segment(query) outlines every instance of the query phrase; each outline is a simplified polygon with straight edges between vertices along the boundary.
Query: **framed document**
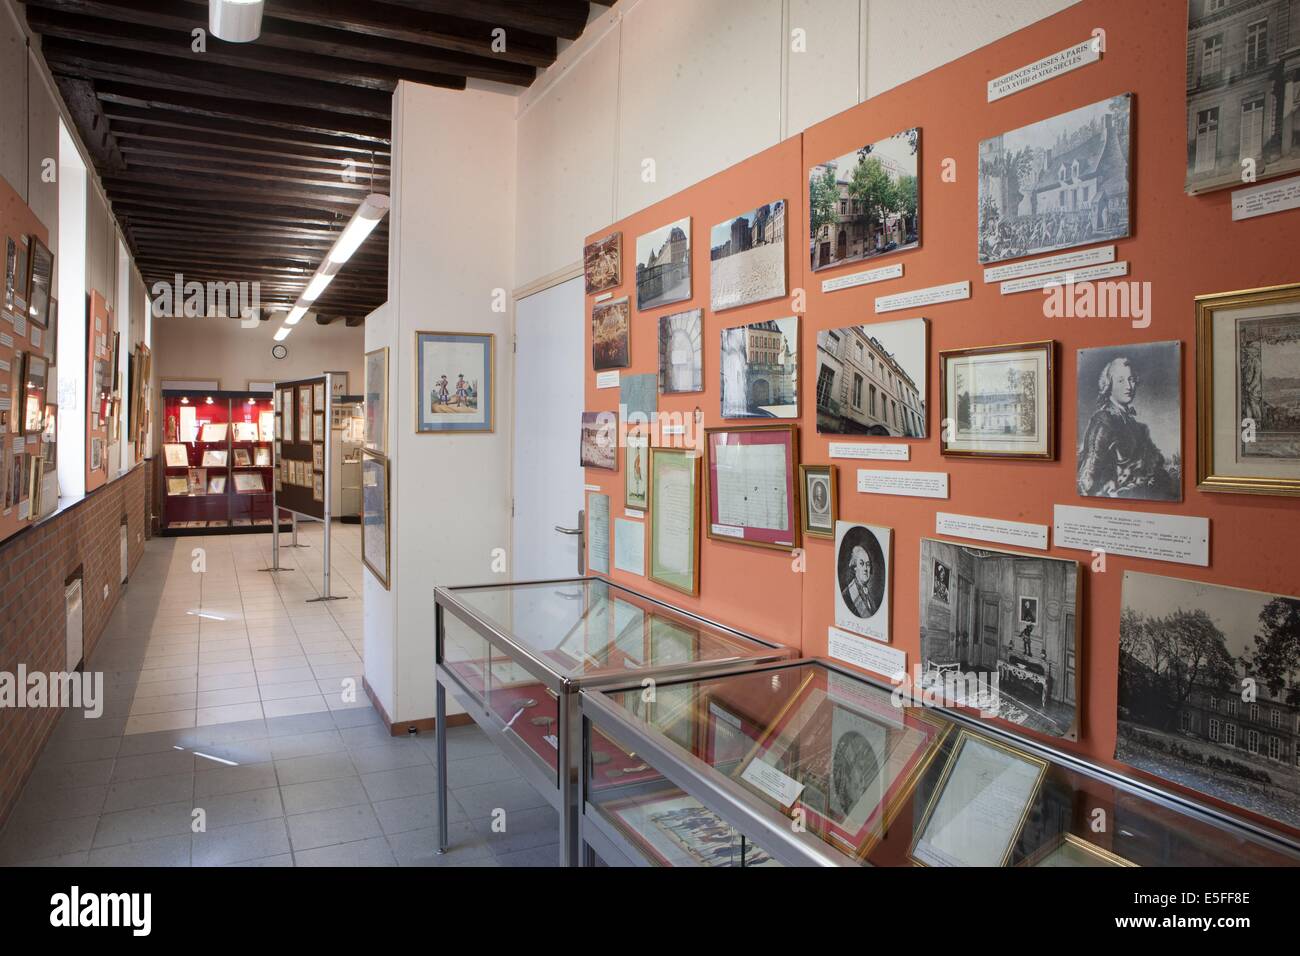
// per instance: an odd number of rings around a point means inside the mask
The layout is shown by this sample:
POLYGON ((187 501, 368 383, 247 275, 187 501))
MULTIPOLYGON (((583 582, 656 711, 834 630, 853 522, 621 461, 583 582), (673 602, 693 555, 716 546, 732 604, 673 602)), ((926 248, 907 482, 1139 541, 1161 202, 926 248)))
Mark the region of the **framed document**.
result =
POLYGON ((236 448, 233 450, 234 458, 233 460, 235 467, 250 467, 252 463, 248 448, 236 448))
POLYGON ((1202 491, 1300 496, 1300 401, 1296 400, 1295 384, 1300 378, 1300 283, 1246 291, 1199 296, 1196 300, 1197 416, 1197 487, 1202 491))
POLYGON ((838 517, 837 498, 836 467, 832 465, 799 465, 801 492, 801 532, 806 535, 833 538, 835 533, 835 523, 838 517))
POLYGON ((953 423, 941 431, 940 448, 943 455, 1051 460, 1055 458, 1054 341, 944 351, 940 353, 940 421, 953 423))
POLYGON ((318 442, 323 442, 325 439, 325 416, 324 412, 315 412, 313 415, 313 429, 312 440, 318 442))
POLYGON ((312 401, 311 386, 307 385, 297 386, 298 411, 297 416, 297 442, 302 443, 311 442, 312 410, 312 401))
POLYGON ((959 734, 942 775, 934 789, 909 854, 915 863, 927 866, 1006 866, 1048 768, 1046 761, 1015 750, 999 742, 964 729, 959 734))
POLYGON ((587 565, 590 571, 605 574, 610 574, 610 546, 611 542, 610 527, 610 499, 608 495, 592 492, 587 493, 587 507, 586 511, 587 529, 586 543, 587 549, 587 565))
POLYGON ((699 594, 699 493, 700 457, 684 449, 650 448, 650 553, 648 563, 648 576, 651 580, 687 594, 699 594))
POLYGON ((388 459, 366 449, 362 455, 362 505, 361 528, 363 562, 385 589, 390 589, 389 484, 388 459))
POLYGON ((709 538, 783 550, 792 549, 800 544, 799 494, 795 478, 798 455, 797 427, 793 424, 715 427, 706 429, 708 523, 706 527, 709 538))
POLYGON ((324 471, 324 445, 320 442, 314 442, 312 449, 313 453, 312 466, 314 470, 320 471, 324 471))
POLYGON ((189 482, 187 476, 169 476, 167 479, 167 494, 172 496, 187 495, 189 491, 189 482))
POLYGON ((233 477, 236 493, 257 493, 266 491, 263 476, 260 472, 253 471, 251 472, 236 472, 233 477))
POLYGON ((1042 847, 1018 865, 1028 867, 1060 868, 1135 867, 1134 863, 1093 843, 1072 834, 1064 834, 1042 847))
POLYGON ((319 382, 312 385, 313 399, 313 409, 319 411, 323 411, 325 407, 325 386, 324 382, 319 382))
POLYGON ((164 451, 166 467, 187 467, 189 463, 186 445, 179 443, 165 443, 163 447, 164 451))
POLYGON ((208 449, 203 452, 201 463, 202 467, 224 467, 228 464, 227 450, 223 449, 208 449))

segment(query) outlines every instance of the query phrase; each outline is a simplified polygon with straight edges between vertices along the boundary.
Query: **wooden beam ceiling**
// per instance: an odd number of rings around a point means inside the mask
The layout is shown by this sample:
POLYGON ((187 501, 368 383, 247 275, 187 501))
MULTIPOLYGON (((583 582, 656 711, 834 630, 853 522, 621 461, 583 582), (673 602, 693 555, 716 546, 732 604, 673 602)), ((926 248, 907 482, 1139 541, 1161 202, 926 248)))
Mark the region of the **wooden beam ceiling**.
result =
MULTIPOLYGON (((232 45, 207 34, 207 0, 24 0, 28 19, 148 285, 183 278, 204 283, 258 281, 264 306, 293 304, 364 196, 390 191, 391 94, 401 79, 455 90, 483 80, 523 88, 556 59, 559 41, 578 38, 597 4, 573 0, 270 0, 258 41, 232 45), (195 49, 194 30, 203 29, 203 48, 195 49)), ((314 305, 323 325, 341 317, 353 326, 387 299, 387 222, 381 223, 314 305)))

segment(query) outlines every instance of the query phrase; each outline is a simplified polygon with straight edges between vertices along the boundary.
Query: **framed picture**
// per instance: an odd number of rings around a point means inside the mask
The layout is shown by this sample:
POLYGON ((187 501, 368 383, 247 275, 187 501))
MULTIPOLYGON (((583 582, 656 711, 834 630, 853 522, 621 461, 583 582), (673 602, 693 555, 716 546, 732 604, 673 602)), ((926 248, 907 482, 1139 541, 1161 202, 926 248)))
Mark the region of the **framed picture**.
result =
POLYGON ((272 461, 271 448, 263 446, 254 449, 254 459, 253 463, 255 467, 271 467, 272 461))
POLYGON ((189 495, 201 495, 205 493, 207 482, 207 470, 204 468, 192 468, 187 472, 188 490, 189 495))
POLYGON ((235 448, 233 451, 233 463, 235 467, 251 467, 252 463, 248 449, 244 448, 235 448))
POLYGON ((31 241, 29 272, 27 284, 28 306, 27 315, 30 320, 42 328, 48 327, 54 262, 54 256, 47 246, 33 235, 31 241))
POLYGON ((321 473, 314 473, 311 478, 311 483, 313 498, 314 501, 324 501, 324 475, 321 473))
POLYGON ((725 419, 764 418, 798 418, 798 317, 787 317, 724 330, 721 334, 721 417, 725 419))
POLYGON ((30 280, 30 238, 24 235, 19 237, 16 249, 16 255, 14 269, 14 287, 13 306, 14 310, 27 316, 28 302, 28 284, 30 280))
POLYGON ((415 427, 417 433, 459 432, 491 432, 494 428, 494 390, 493 386, 494 336, 489 333, 455 333, 416 331, 416 388, 417 400, 415 427))
POLYGON ((257 423, 245 421, 237 421, 232 424, 233 430, 233 440, 236 442, 256 442, 258 439, 258 430, 257 423))
POLYGON ((817 433, 880 437, 927 438, 927 390, 928 322, 924 317, 823 330, 817 333, 816 399, 817 403, 817 433))
POLYGON ((323 442, 326 437, 325 412, 314 412, 312 422, 312 438, 313 442, 323 442))
POLYGON ((648 509, 649 499, 649 438, 644 435, 633 435, 627 437, 625 455, 625 508, 644 512, 648 509))
POLYGON ((1198 296, 1196 300, 1197 423, 1197 488, 1204 491, 1300 496, 1300 283, 1245 291, 1198 296))
POLYGON ((795 478, 798 461, 797 427, 791 424, 706 428, 707 493, 708 513, 706 529, 709 538, 783 550, 799 547, 800 539, 799 493, 795 478))
POLYGON ((189 488, 189 482, 187 476, 168 476, 166 480, 167 482, 167 494, 171 496, 184 495, 188 494, 189 488))
POLYGON ((58 321, 58 300, 51 297, 49 311, 49 322, 45 339, 45 345, 46 355, 52 362, 57 361, 58 321))
POLYGON ((617 415, 613 412, 583 412, 581 419, 580 454, 580 466, 612 470, 617 470, 618 437, 617 432, 617 415))
POLYGON ((1076 488, 1081 496, 1173 501, 1182 499, 1182 464, 1181 341, 1171 341, 1077 350, 1077 427, 1076 488))
POLYGON ((658 350, 659 368, 658 386, 660 394, 679 394, 703 391, 702 339, 703 323, 703 310, 697 309, 660 317, 658 350))
POLYGON ((313 454, 312 459, 312 466, 315 471, 324 471, 324 445, 320 441, 313 444, 312 450, 313 454))
POLYGON ((58 448, 57 435, 57 424, 58 404, 48 403, 45 409, 45 420, 42 435, 41 455, 44 462, 44 470, 47 475, 57 470, 57 452, 58 448))
POLYGON ((836 465, 799 465, 801 490, 801 530, 804 535, 832 538, 835 534, 835 523, 838 518, 836 465))
POLYGON ((389 516, 390 510, 388 464, 388 459, 369 450, 363 450, 361 466, 362 513, 361 520, 362 554, 363 562, 385 589, 390 589, 390 553, 389 516))
POLYGON ((312 385, 312 406, 314 410, 323 412, 326 406, 326 391, 324 382, 317 382, 312 385))
POLYGON ((691 219, 687 217, 636 237, 636 275, 637 309, 643 311, 691 299, 691 219))
MULTIPOLYGON (((43 431, 45 420, 45 398, 47 390, 48 372, 47 359, 30 351, 22 355, 23 379, 23 396, 24 408, 22 426, 22 434, 37 434, 43 431)), ((16 355, 14 361, 19 361, 16 355)))
MULTIPOLYGON (((5 282, 5 296, 3 306, 5 310, 13 309, 14 305, 14 298, 17 281, 15 275, 17 263, 17 245, 12 237, 6 237, 6 253, 4 278, 5 282)), ((7 505, 7 501, 3 502, 7 505)))
POLYGON ((648 562, 648 577, 655 582, 687 594, 699 595, 699 502, 700 456, 686 449, 650 448, 650 552, 648 562))
POLYGON ((586 494, 586 551, 587 567, 593 572, 609 575, 610 571, 611 543, 610 496, 589 490, 586 494))
POLYGON ((920 237, 918 169, 920 128, 912 128, 819 164, 809 169, 810 225, 810 259, 812 270, 816 271, 918 246, 920 237))
POLYGON ((297 389, 297 443, 306 443, 311 441, 312 413, 312 389, 310 385, 299 385, 297 389))
POLYGON ((1134 863, 1089 841, 1070 833, 1065 833, 1046 844, 1017 866, 1050 868, 1071 867, 1081 868, 1094 867, 1135 867, 1134 863))
POLYGON ((265 483, 262 473, 254 471, 236 472, 233 474, 235 491, 242 494, 265 492, 265 483))
POLYGON ((617 287, 621 284, 621 232, 615 232, 584 246, 584 277, 586 294, 591 295, 598 294, 617 287))
POLYGON ((227 431, 227 423, 220 423, 204 422, 200 434, 200 441, 204 443, 222 443, 226 441, 227 431))
POLYGON ((736 216, 714 226, 710 233, 710 300, 712 310, 717 311, 782 297, 786 294, 786 250, 785 241, 786 201, 778 199, 736 216))
POLYGON ((1077 561, 922 537, 920 544, 920 663, 924 672, 923 690, 931 679, 946 699, 953 697, 946 679, 954 678, 964 694, 950 705, 977 709, 982 717, 996 717, 1035 733, 1071 740, 1078 739, 1079 704, 1085 691, 1078 654, 1082 620, 1080 565, 1077 561))
POLYGON ((338 371, 327 371, 326 374, 330 377, 331 397, 336 402, 345 395, 348 395, 348 372, 344 370, 338 371))
POLYGON ((365 380, 364 385, 364 425, 363 444, 365 448, 387 456, 387 421, 389 366, 389 354, 387 346, 366 353, 364 359, 365 380))
POLYGON ((1055 458, 1054 396, 1055 392, 1055 341, 1038 342, 945 351, 940 353, 940 419, 953 427, 941 430, 940 449, 943 455, 1051 460, 1055 458))
POLYGON ((277 411, 274 417, 274 439, 278 442, 282 440, 283 434, 282 424, 283 420, 281 414, 277 411))
POLYGON ((228 452, 224 449, 207 449, 203 451, 201 463, 202 467, 225 467, 228 463, 228 452))
POLYGON ((666 795, 643 796, 613 801, 601 806, 621 832, 661 867, 759 867, 776 865, 776 861, 765 851, 748 840, 738 831, 694 798, 679 791, 671 791, 666 795))
POLYGON ((224 494, 226 490, 226 474, 210 474, 208 478, 206 494, 224 494))
POLYGON ((623 298, 596 304, 592 309, 592 346, 593 368, 597 371, 618 368, 627 368, 630 364, 630 308, 628 298, 623 298))
POLYGON ((1125 93, 994 136, 979 143, 978 259, 984 264, 1124 238, 1130 234, 1130 132, 1131 94, 1125 93))
POLYGON ((916 831, 909 857, 922 866, 968 866, 995 867, 1007 866, 1025 821, 1031 811, 1048 768, 1047 761, 962 728, 916 831))
POLYGON ((835 625, 841 629, 886 642, 890 641, 890 599, 892 572, 891 551, 892 529, 838 521, 834 524, 836 547, 836 578, 834 584, 835 625))

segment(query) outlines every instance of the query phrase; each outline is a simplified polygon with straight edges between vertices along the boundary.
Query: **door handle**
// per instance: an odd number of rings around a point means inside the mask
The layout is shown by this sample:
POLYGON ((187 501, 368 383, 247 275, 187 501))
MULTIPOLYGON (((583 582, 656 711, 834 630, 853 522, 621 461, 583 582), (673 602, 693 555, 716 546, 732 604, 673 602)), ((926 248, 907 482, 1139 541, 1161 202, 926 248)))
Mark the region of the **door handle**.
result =
POLYGON ((559 533, 578 537, 578 552, 577 559, 579 576, 585 576, 586 572, 585 565, 585 509, 580 509, 577 516, 577 528, 566 528, 558 525, 554 526, 554 530, 559 533))
POLYGON ((553 529, 560 533, 568 535, 582 535, 584 531, 580 528, 566 528, 556 525, 553 529))

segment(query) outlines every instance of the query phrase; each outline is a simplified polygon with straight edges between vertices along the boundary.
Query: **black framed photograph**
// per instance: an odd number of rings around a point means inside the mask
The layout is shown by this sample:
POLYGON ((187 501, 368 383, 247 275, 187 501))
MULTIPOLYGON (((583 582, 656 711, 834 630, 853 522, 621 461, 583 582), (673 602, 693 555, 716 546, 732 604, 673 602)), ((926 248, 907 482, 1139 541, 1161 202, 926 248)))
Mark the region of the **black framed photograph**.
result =
POLYGON ((48 328, 54 263, 54 256, 48 247, 33 235, 31 241, 29 261, 29 274, 27 278, 28 319, 42 328, 48 328))
POLYGON ((802 491, 801 504, 801 514, 802 530, 805 535, 833 538, 835 533, 835 525, 838 515, 837 502, 836 469, 834 465, 801 465, 799 466, 802 491))

